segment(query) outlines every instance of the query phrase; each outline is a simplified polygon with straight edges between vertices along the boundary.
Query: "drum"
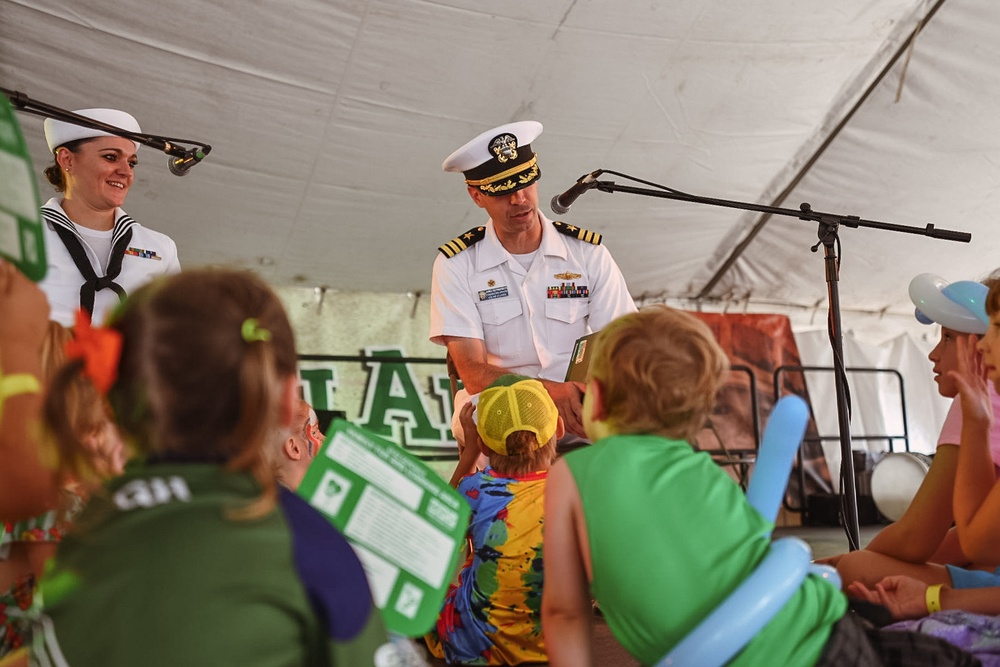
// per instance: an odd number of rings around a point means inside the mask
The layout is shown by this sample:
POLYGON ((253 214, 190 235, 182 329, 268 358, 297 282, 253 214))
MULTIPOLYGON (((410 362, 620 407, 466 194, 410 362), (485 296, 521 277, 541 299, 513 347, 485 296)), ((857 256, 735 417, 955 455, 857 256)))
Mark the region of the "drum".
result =
POLYGON ((930 467, 931 457, 918 453, 910 452, 888 453, 874 467, 871 474, 871 492, 874 503, 881 514, 891 521, 900 519, 916 494, 930 467))

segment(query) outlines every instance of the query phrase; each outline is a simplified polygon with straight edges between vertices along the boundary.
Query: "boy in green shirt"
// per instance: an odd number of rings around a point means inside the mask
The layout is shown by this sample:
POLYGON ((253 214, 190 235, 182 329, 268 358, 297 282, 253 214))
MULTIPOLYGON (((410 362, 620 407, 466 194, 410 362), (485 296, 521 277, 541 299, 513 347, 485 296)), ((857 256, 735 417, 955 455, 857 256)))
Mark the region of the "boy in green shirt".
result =
MULTIPOLYGON (((583 411, 583 424, 593 445, 569 453, 550 470, 545 503, 546 583, 543 596, 543 628, 551 666, 591 666, 590 645, 591 595, 596 598, 614 636, 642 664, 655 664, 759 566, 769 549, 772 524, 749 505, 741 489, 706 454, 695 452, 687 442, 704 426, 729 365, 707 326, 688 313, 657 305, 611 322, 595 339, 583 411)), ((971 656, 937 639, 910 633, 887 633, 866 626, 847 611, 847 600, 835 586, 810 576, 764 629, 730 663, 746 665, 789 665, 977 664, 971 656)))

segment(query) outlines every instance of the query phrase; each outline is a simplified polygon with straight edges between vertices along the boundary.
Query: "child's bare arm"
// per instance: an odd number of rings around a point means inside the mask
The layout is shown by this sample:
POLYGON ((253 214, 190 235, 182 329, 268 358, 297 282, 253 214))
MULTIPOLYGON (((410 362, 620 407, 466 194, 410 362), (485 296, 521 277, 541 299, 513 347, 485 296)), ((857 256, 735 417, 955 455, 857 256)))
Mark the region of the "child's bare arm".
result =
POLYGON ((42 291, 9 263, 0 260, 0 377, 5 378, 0 399, 0 462, 0 513, 6 519, 24 518, 44 511, 54 505, 58 498, 56 475, 40 462, 37 434, 41 412, 41 347, 49 314, 49 305, 42 291))
POLYGON ((884 578, 873 587, 870 588, 858 580, 849 585, 847 591, 850 596, 886 607, 891 613, 893 618, 898 620, 920 618, 928 614, 925 597, 928 584, 921 580, 906 576, 894 575, 884 578))
POLYGON ((546 482, 544 547, 545 559, 545 579, 542 609, 543 633, 551 666, 591 667, 591 626, 592 616, 586 560, 586 536, 582 521, 582 508, 578 490, 565 461, 559 461, 551 468, 546 482))
MULTIPOLYGON (((851 584, 848 592, 854 597, 887 607, 895 619, 921 618, 931 613, 927 608, 926 595, 928 583, 903 575, 895 575, 884 578, 873 588, 868 588, 858 582, 851 584)), ((942 586, 940 593, 941 610, 960 609, 977 614, 992 615, 1000 614, 1000 599, 995 588, 980 588, 954 589, 948 586, 942 586)))
POLYGON ((989 393, 982 359, 975 350, 975 337, 957 339, 959 370, 951 372, 959 388, 963 414, 962 432, 954 495, 955 522, 962 550, 973 562, 994 564, 1000 561, 1000 536, 995 528, 1000 517, 1000 486, 997 485, 989 442, 992 419, 992 403, 989 393))
POLYGON ((480 439, 472 414, 475 406, 470 401, 461 408, 460 419, 465 437, 465 445, 460 451, 459 461, 449 483, 453 488, 457 488, 461 479, 473 473, 481 453, 479 445, 480 439))
MULTIPOLYGON (((938 448, 930 468, 912 501, 901 518, 878 533, 865 548, 910 563, 937 562, 933 558, 940 548, 953 522, 952 506, 959 453, 959 447, 954 445, 943 445, 938 448)), ((965 561, 953 563, 960 565, 965 561)))

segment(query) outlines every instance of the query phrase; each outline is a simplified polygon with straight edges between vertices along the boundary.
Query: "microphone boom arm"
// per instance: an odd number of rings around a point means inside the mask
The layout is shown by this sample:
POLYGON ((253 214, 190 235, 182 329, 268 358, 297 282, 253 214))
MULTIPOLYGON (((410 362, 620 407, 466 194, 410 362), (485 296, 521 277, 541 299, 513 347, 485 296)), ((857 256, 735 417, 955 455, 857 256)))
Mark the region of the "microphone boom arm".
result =
POLYGON ((132 132, 44 103, 33 100, 23 93, 0 87, 0 92, 7 96, 11 104, 16 110, 106 132, 110 134, 128 139, 178 158, 190 157, 192 150, 180 145, 185 143, 197 145, 202 158, 211 151, 211 146, 194 140, 178 139, 157 135, 132 132))
POLYGON ((801 220, 840 225, 854 228, 866 227, 920 235, 947 240, 967 243, 971 241, 972 233, 936 228, 933 223, 929 223, 923 228, 863 219, 859 217, 825 213, 812 210, 809 204, 803 203, 799 209, 790 209, 715 198, 704 197, 671 190, 662 190, 621 185, 611 181, 596 181, 592 188, 607 193, 621 192, 715 206, 740 209, 799 218, 801 220))

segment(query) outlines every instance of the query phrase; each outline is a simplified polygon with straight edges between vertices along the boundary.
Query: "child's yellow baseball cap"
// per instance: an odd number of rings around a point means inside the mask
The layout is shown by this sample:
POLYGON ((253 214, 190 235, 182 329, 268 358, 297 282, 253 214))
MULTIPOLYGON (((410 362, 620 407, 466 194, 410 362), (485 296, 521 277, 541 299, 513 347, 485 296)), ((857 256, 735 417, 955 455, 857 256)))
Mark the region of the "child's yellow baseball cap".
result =
POLYGON ((558 410, 542 384, 537 380, 509 373, 497 379, 480 394, 477 406, 477 430, 484 443, 493 451, 507 456, 506 439, 512 433, 523 430, 533 432, 536 436, 539 448, 548 443, 556 432, 558 421, 558 410))

